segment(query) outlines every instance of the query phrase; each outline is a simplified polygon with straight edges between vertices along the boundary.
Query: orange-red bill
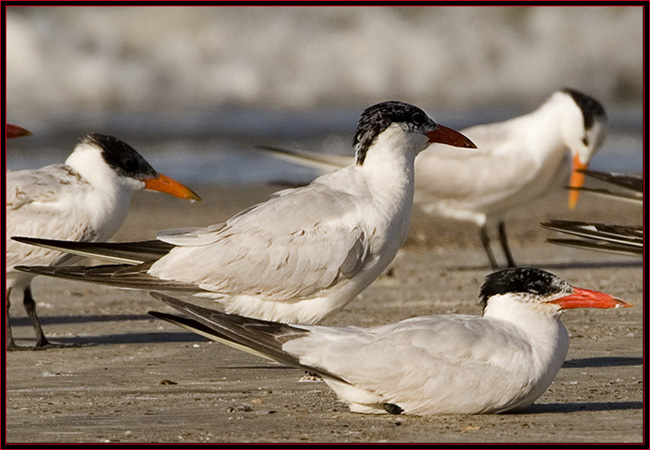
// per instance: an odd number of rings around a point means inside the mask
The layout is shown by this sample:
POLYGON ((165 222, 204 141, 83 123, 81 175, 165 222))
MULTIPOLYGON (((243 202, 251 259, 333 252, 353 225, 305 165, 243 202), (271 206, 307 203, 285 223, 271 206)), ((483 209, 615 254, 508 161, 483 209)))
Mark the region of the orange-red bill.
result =
POLYGON ((429 138, 429 142, 436 142, 463 148, 477 148, 477 146, 468 138, 459 132, 448 127, 438 124, 438 128, 427 133, 427 137, 429 138))
POLYGON ((588 164, 583 164, 577 155, 573 157, 571 175, 569 185, 570 190, 569 191, 568 205, 570 209, 574 209, 577 204, 580 192, 578 188, 582 187, 586 175, 580 171, 588 168, 588 164))
POLYGON ((14 125, 10 124, 6 124, 6 138, 14 138, 33 135, 30 131, 29 131, 21 127, 14 125))
POLYGON ((184 199, 195 201, 200 201, 201 199, 198 195, 191 190, 175 180, 162 174, 158 174, 157 178, 152 178, 144 180, 145 184, 145 189, 162 192, 184 199))
POLYGON ((555 300, 550 301, 549 303, 554 303, 559 305, 563 310, 577 308, 597 308, 604 309, 626 307, 634 306, 629 303, 604 293, 580 288, 573 287, 573 293, 555 300))

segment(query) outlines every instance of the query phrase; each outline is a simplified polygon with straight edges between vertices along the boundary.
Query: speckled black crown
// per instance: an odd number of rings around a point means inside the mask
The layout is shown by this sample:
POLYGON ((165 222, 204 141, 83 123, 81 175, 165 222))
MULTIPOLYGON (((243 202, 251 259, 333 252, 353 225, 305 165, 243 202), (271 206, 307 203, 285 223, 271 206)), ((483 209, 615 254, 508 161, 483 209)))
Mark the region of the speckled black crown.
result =
POLYGON ((584 123, 585 129, 588 130, 592 128, 597 121, 602 123, 607 121, 607 116, 604 107, 595 99, 585 94, 570 88, 566 88, 561 91, 566 93, 572 97, 583 113, 584 123))
POLYGON ((571 292, 571 286, 563 280, 551 273, 535 268, 513 268, 502 270, 489 274, 486 278, 480 290, 481 304, 486 305, 488 299, 495 295, 511 293, 524 293, 541 296, 553 295, 562 292, 571 292))
POLYGON ((102 150, 102 156, 105 162, 121 176, 143 180, 157 176, 157 172, 153 168, 136 150, 126 143, 112 136, 96 133, 92 133, 82 138, 81 142, 84 143, 99 146, 102 150))
POLYGON ((368 107, 361 115, 353 141, 353 145, 356 151, 356 165, 362 165, 365 159, 368 150, 378 135, 380 134, 393 123, 400 123, 404 124, 406 129, 423 133, 434 129, 438 126, 434 121, 430 119, 424 111, 417 107, 412 105, 397 101, 387 101, 368 107))

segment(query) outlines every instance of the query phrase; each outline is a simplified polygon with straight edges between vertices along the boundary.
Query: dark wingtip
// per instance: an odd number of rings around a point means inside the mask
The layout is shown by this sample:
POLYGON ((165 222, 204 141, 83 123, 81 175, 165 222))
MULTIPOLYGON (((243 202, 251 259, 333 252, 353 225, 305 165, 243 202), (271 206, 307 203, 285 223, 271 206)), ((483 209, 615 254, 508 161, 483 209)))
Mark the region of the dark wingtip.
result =
POLYGON ((46 269, 48 267, 46 266, 26 266, 21 265, 12 267, 16 270, 24 272, 33 273, 39 273, 42 269, 46 269))
POLYGON ((31 244, 34 242, 36 242, 40 240, 37 238, 33 238, 18 236, 12 236, 11 239, 18 242, 22 243, 31 244))

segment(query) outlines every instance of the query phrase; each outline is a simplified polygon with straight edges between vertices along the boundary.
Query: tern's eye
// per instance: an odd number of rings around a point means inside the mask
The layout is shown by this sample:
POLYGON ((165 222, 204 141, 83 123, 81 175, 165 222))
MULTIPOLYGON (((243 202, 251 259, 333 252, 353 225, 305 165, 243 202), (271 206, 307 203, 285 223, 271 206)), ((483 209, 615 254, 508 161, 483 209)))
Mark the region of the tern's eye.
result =
POLYGON ((412 116, 412 120, 415 125, 421 125, 425 123, 426 119, 424 114, 420 112, 415 112, 412 116))
POLYGON ((582 142, 584 145, 588 147, 589 145, 589 141, 587 137, 585 137, 587 136, 583 137, 582 142))

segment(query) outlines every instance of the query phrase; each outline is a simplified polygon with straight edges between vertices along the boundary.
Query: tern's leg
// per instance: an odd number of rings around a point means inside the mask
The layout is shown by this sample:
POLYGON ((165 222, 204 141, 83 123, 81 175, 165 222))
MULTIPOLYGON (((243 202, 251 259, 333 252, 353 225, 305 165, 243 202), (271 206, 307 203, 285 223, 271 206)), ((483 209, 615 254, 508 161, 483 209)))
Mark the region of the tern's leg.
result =
POLYGON ((490 247, 490 240, 487 231, 487 227, 484 223, 480 228, 480 236, 481 242, 490 261, 491 267, 492 265, 492 270, 497 270, 498 266, 495 259, 490 247))
POLYGON ((36 336, 36 342, 35 349, 42 349, 51 346, 42 329, 40 323, 39 319, 36 312, 36 304, 33 298, 30 287, 27 287, 24 291, 24 304, 26 311, 34 329, 36 336))
POLYGON ((509 246, 506 233, 505 226, 505 220, 500 220, 498 224, 498 229, 500 242, 504 253, 508 262, 508 267, 517 267, 512 256, 509 246))
POLYGON ((6 350, 11 351, 21 349, 15 343, 12 332, 10 324, 10 317, 9 313, 10 305, 10 300, 11 288, 6 290, 6 333, 6 350))

